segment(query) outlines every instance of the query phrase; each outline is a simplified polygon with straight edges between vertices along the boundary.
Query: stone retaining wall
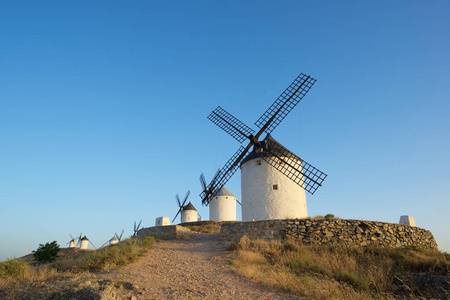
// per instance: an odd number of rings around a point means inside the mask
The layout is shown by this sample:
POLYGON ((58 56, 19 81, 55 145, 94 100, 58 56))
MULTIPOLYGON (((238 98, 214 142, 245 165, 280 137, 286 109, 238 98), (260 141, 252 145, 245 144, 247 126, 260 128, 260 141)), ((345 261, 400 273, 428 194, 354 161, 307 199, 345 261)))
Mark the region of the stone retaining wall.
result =
POLYGON ((276 239, 280 240, 291 239, 300 241, 304 244, 320 244, 362 246, 372 245, 377 246, 400 248, 406 246, 416 246, 425 249, 437 249, 436 241, 430 231, 416 227, 412 227, 407 225, 379 222, 355 220, 335 219, 327 220, 323 219, 319 220, 303 219, 289 219, 285 220, 273 220, 246 222, 225 223, 221 225, 220 235, 221 241, 239 241, 244 235, 251 239, 276 239))
POLYGON ((168 226, 157 226, 145 228, 140 229, 137 233, 137 236, 154 235, 159 237, 157 238, 166 239, 170 239, 179 238, 185 235, 190 233, 191 231, 190 229, 177 225, 170 225, 168 226))

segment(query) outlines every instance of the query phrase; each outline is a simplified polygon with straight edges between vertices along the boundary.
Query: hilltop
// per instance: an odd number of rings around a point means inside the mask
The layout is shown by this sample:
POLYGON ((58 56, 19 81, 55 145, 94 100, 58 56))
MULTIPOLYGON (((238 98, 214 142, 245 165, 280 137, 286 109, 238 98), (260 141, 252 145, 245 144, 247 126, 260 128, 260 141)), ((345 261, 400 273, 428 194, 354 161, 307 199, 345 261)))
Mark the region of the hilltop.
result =
MULTIPOLYGON (((219 241, 218 224, 205 223, 205 226, 194 225, 178 238, 153 242, 152 238, 144 238, 145 243, 140 242, 141 238, 132 238, 113 246, 106 247, 102 250, 84 251, 77 249, 63 249, 53 264, 32 267, 31 271, 24 272, 15 278, 8 278, 0 284, 0 299, 218 299, 368 299, 390 299, 445 298, 450 296, 450 255, 436 251, 425 251, 413 248, 391 249, 364 247, 347 248, 330 246, 303 245, 290 241, 271 241, 242 239, 238 242, 224 243, 219 241)), ((35 264, 30 254, 20 260, 35 264)))

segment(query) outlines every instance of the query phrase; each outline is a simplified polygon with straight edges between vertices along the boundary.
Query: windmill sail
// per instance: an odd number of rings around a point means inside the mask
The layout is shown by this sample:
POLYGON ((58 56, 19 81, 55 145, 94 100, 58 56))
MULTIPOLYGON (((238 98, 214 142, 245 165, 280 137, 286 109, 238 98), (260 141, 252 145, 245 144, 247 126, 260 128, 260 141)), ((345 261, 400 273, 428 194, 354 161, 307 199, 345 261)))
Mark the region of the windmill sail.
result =
MULTIPOLYGON (((317 81, 311 77, 301 73, 294 81, 277 99, 259 119, 254 124, 261 129, 254 135, 254 131, 229 113, 219 106, 207 117, 210 120, 241 143, 247 138, 250 142, 245 148, 241 146, 236 153, 232 156, 214 179, 210 183, 206 188, 201 179, 203 191, 200 195, 203 205, 208 205, 211 200, 214 190, 220 189, 230 178, 236 171, 240 163, 244 158, 252 146, 254 146, 263 151, 263 145, 257 140, 264 131, 269 135, 290 112, 303 98, 308 92, 314 84, 317 81)), ((313 194, 322 183, 327 175, 301 159, 285 148, 277 143, 280 147, 274 146, 272 150, 267 149, 268 152, 273 151, 272 155, 262 156, 267 162, 307 191, 313 194)))
POLYGON ((327 175, 297 156, 277 142, 269 136, 265 139, 267 142, 266 144, 268 155, 261 156, 266 162, 286 176, 310 193, 313 194, 322 184, 327 175))
POLYGON ((241 143, 255 132, 249 127, 236 118, 219 106, 207 117, 212 122, 229 134, 239 142, 241 143))
MULTIPOLYGON (((247 152, 249 147, 245 148, 242 145, 235 154, 231 157, 220 171, 217 181, 213 181, 208 185, 207 190, 214 192, 214 191, 219 189, 228 182, 228 181, 234 174, 237 170, 240 162, 244 157, 247 152)), ((212 197, 212 192, 208 196, 204 191, 199 195, 202 199, 202 204, 208 205, 212 197)))
POLYGON ((274 117, 274 118, 267 127, 264 131, 269 134, 273 131, 286 116, 303 98, 314 84, 316 80, 302 73, 294 80, 294 81, 277 99, 267 110, 254 124, 259 128, 263 128, 265 124, 269 121, 274 117))

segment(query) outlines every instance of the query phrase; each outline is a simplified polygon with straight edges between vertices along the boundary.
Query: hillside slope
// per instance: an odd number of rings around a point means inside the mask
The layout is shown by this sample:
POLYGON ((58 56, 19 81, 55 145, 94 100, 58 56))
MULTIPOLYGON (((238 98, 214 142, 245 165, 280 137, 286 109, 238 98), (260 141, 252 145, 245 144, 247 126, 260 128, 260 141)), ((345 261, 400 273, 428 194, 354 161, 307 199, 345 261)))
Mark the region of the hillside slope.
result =
POLYGON ((218 234, 193 234, 186 239, 179 239, 159 242, 154 245, 153 249, 142 257, 139 261, 123 267, 94 273, 86 273, 72 277, 55 279, 45 282, 0 291, 0 298, 5 299, 21 298, 26 299, 168 299, 300 299, 292 294, 279 291, 251 281, 233 273, 230 268, 222 244, 218 243, 219 238, 218 234))

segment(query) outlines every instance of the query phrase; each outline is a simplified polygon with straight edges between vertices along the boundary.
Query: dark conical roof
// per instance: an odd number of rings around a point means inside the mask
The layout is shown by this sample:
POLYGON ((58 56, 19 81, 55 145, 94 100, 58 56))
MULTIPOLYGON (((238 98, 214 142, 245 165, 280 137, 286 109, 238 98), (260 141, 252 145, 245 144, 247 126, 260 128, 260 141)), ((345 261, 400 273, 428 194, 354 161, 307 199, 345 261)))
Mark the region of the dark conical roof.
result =
POLYGON ((84 240, 88 240, 88 239, 85 235, 81 240, 83 241, 84 240))
POLYGON ((192 204, 190 201, 186 206, 183 207, 183 210, 196 210, 196 209, 192 204))
POLYGON ((279 154, 281 156, 286 157, 290 157, 298 159, 298 157, 291 152, 277 141, 268 133, 267 136, 261 141, 259 141, 263 147, 262 151, 259 147, 254 146, 252 151, 244 158, 240 164, 242 166, 244 163, 253 159, 271 156, 279 154), (264 150, 271 150, 267 151, 264 150))

